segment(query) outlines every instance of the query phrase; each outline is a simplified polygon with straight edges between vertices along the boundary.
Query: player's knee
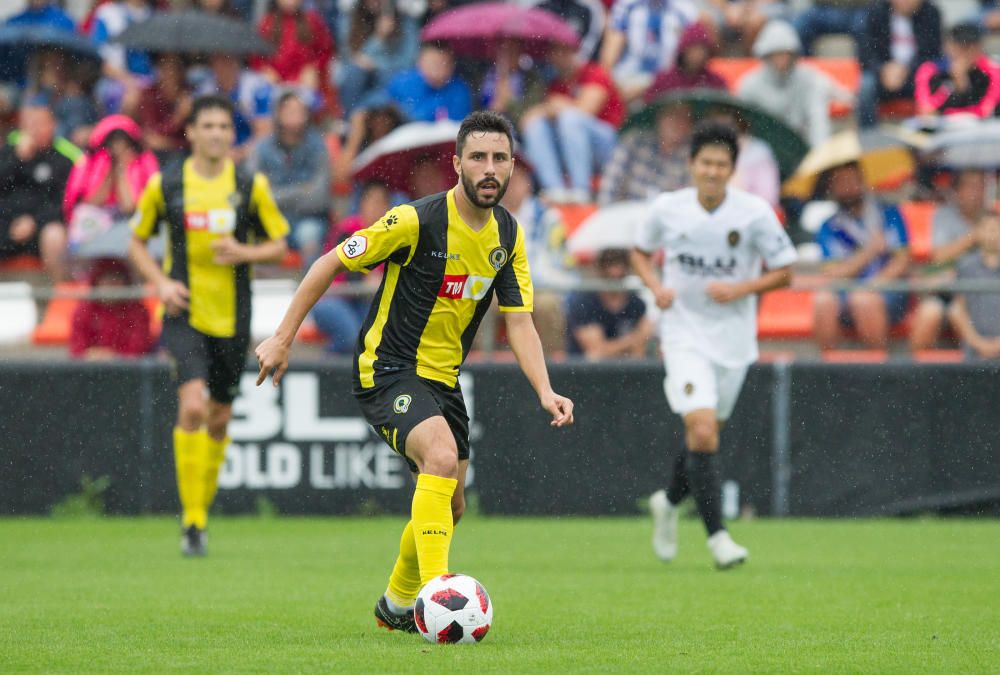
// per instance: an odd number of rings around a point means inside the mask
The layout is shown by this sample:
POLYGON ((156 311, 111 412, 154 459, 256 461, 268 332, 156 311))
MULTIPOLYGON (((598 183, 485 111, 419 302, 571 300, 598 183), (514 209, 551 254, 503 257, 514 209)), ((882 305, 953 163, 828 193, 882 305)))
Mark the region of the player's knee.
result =
POLYGON ((421 470, 422 473, 448 478, 457 478, 458 472, 458 465, 457 450, 449 448, 446 445, 434 450, 426 453, 423 459, 421 470))
POLYGON ((206 425, 210 434, 214 437, 219 438, 225 436, 230 421, 232 416, 231 409, 227 408, 218 409, 220 408, 213 409, 208 412, 206 425))
POLYGON ((207 416, 206 407, 202 401, 192 400, 181 400, 178 411, 179 425, 183 428, 190 430, 195 430, 205 425, 207 416))

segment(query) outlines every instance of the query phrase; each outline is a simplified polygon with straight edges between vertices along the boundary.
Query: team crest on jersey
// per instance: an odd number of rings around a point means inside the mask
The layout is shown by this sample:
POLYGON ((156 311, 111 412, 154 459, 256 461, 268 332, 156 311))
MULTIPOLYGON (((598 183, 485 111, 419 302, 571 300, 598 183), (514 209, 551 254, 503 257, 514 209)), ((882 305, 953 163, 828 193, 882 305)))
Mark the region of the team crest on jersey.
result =
POLYGON ((733 230, 728 233, 727 240, 731 247, 736 247, 740 243, 741 237, 740 233, 736 230, 733 230))
POLYGON ((494 269, 498 271, 504 266, 508 259, 508 251, 502 247, 497 247, 489 252, 489 260, 494 269))
POLYGON ((412 400, 411 396, 406 394, 401 394, 394 399, 393 407, 395 414, 403 414, 407 412, 412 400))
POLYGON ((685 395, 690 396, 693 394, 695 388, 693 383, 687 382, 683 389, 685 395))
POLYGON ((347 258, 355 258, 364 254, 367 249, 367 238, 363 235, 354 235, 343 243, 343 251, 347 258))

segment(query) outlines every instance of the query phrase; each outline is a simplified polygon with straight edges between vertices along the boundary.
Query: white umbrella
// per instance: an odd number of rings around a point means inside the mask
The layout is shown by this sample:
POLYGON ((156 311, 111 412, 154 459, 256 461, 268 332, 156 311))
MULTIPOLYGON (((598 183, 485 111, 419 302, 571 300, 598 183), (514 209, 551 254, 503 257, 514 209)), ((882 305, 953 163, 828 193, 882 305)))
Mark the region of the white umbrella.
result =
POLYGON ((649 206, 649 201, 626 201, 605 206, 587 217, 574 232, 567 242, 567 248, 570 253, 575 255, 595 253, 607 249, 631 249, 634 245, 638 222, 644 215, 649 206))
POLYGON ((352 165, 354 180, 362 182, 376 180, 384 182, 395 190, 409 191, 410 173, 413 165, 424 156, 431 156, 438 160, 446 173, 451 171, 451 161, 460 123, 452 120, 442 120, 434 123, 414 122, 400 126, 378 141, 374 143, 356 157, 352 165))
POLYGON ((957 169, 1000 169, 1000 120, 990 120, 962 126, 958 128, 939 131, 931 136, 924 150, 931 155, 937 164, 957 169))

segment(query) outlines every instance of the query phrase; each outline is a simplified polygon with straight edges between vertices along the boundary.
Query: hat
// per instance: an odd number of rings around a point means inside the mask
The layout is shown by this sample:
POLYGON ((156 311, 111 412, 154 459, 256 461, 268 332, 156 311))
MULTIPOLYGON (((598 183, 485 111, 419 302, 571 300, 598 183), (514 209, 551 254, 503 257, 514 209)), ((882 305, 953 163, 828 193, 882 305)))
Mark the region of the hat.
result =
POLYGON ((801 42, 797 33, 790 23, 780 20, 772 20, 766 24, 753 45, 753 55, 759 58, 764 58, 774 53, 785 52, 801 53, 802 49, 801 42))

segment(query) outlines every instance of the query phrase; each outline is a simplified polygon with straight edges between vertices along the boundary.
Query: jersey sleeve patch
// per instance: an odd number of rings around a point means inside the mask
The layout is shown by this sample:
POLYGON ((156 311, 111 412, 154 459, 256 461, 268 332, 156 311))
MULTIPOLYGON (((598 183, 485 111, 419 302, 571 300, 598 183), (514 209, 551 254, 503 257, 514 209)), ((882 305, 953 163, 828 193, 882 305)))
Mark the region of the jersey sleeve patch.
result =
POLYGON ((366 236, 358 234, 357 233, 344 242, 343 250, 346 257, 352 259, 362 256, 368 249, 368 241, 366 236))

